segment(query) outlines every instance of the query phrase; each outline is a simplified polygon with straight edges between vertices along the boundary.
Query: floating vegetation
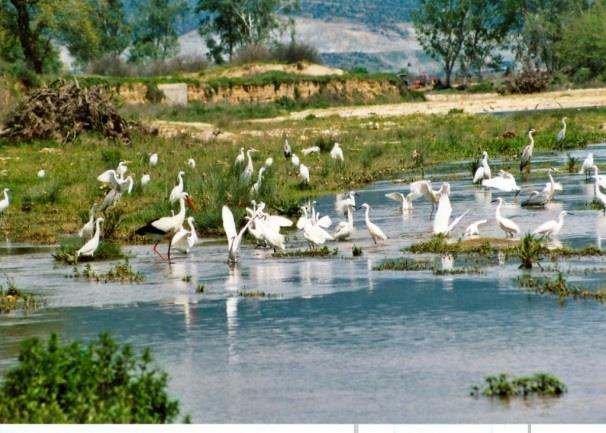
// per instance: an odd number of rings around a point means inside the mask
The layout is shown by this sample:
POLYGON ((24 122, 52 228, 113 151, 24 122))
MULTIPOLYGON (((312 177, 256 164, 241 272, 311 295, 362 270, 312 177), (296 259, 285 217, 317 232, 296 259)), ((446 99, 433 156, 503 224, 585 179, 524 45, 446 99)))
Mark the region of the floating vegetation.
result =
POLYGON ((352 256, 355 257, 359 257, 363 255, 363 251, 361 247, 354 245, 352 247, 352 256))
POLYGON ((588 209, 603 211, 604 207, 597 199, 598 198, 594 198, 590 201, 585 203, 585 207, 588 209))
POLYGON ((204 284, 201 283, 197 285, 196 289, 196 293, 205 293, 206 289, 204 284))
POLYGON ((571 297, 575 299, 592 299, 601 302, 606 301, 606 290, 593 291, 583 288, 569 286, 562 272, 558 272, 555 278, 544 277, 542 278, 536 278, 529 275, 525 275, 516 278, 516 282, 520 287, 530 289, 539 294, 549 294, 557 296, 562 299, 571 297))
POLYGON ((277 258, 290 257, 313 257, 336 256, 339 252, 338 248, 331 249, 326 246, 324 246, 318 249, 300 250, 278 252, 274 252, 272 256, 277 258))
POLYGON ((567 391, 566 386, 556 377, 550 374, 543 373, 539 373, 529 376, 514 377, 507 374, 502 373, 494 376, 489 376, 485 378, 485 387, 473 386, 470 393, 474 397, 482 396, 503 398, 536 396, 549 397, 558 397, 567 391))
POLYGON ((5 314, 17 310, 21 310, 27 313, 46 305, 46 300, 40 298, 34 295, 22 291, 15 286, 14 280, 7 278, 4 285, 0 284, 0 312, 5 314))
POLYGON ((441 235, 434 235, 429 240, 411 245, 405 250, 417 254, 421 254, 430 253, 455 256, 461 254, 487 256, 492 256, 501 251, 510 251, 515 245, 515 241, 499 238, 482 238, 459 240, 455 242, 449 242, 445 236, 441 235))
POLYGON ((184 276, 181 280, 181 281, 186 282, 190 282, 192 281, 192 277, 191 275, 188 275, 184 276))
POLYGON ((445 269, 435 266, 432 261, 426 260, 417 260, 406 258, 399 258, 397 259, 389 259, 382 262, 373 268, 373 270, 380 271, 392 270, 393 271, 431 271, 435 276, 468 274, 479 274, 484 273, 478 268, 459 268, 445 269))
POLYGON ((577 164, 579 163, 579 159, 573 156, 572 156, 570 152, 568 152, 567 155, 567 163, 566 163, 568 171, 571 174, 575 174, 577 171, 577 164))
POLYGON ((517 254, 520 259, 521 263, 519 267, 525 269, 531 269, 535 263, 540 266, 540 261, 547 250, 547 249, 540 240, 528 232, 521 240, 517 247, 517 254))
MULTIPOLYGON (((82 256, 78 257, 78 262, 104 261, 122 259, 126 258, 119 245, 111 241, 101 240, 98 248, 93 256, 82 256)), ((82 240, 78 239, 63 243, 57 252, 51 255, 56 261, 71 265, 76 264, 76 253, 80 247, 85 243, 82 240)))
POLYGON ((123 263, 112 267, 105 273, 98 273, 93 270, 92 269, 90 264, 86 264, 82 272, 81 273, 77 267, 74 267, 73 273, 69 275, 66 275, 66 278, 86 279, 94 282, 101 283, 119 282, 122 283, 138 283, 144 281, 144 276, 140 273, 134 271, 127 260, 123 263))
POLYGON ((263 291, 256 290, 254 291, 240 291, 238 292, 238 296, 246 298, 252 298, 256 299, 265 298, 275 298, 280 296, 281 295, 268 293, 263 291))

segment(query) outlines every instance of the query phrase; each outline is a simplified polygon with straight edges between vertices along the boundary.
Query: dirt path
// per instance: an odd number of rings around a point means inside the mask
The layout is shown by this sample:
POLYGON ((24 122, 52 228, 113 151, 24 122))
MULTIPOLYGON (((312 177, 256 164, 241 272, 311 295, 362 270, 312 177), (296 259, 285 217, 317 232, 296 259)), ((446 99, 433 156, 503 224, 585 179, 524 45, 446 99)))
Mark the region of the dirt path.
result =
POLYGON ((606 88, 550 92, 528 95, 510 95, 504 96, 497 94, 426 95, 428 101, 392 104, 346 107, 337 107, 325 109, 311 109, 275 118, 254 120, 258 122, 270 122, 286 120, 300 120, 312 115, 319 117, 326 117, 336 115, 343 117, 368 117, 375 116, 384 117, 417 114, 444 114, 453 109, 462 109, 466 113, 474 114, 539 110, 606 106, 606 88))

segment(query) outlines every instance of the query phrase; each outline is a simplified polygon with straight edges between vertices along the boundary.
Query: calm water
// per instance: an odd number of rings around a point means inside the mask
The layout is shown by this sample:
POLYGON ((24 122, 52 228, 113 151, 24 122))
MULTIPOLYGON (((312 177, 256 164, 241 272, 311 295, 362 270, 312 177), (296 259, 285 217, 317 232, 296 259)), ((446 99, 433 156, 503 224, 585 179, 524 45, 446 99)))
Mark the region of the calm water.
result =
MULTIPOLYGON (((155 259, 149 247, 130 248, 132 267, 146 275, 145 283, 133 285, 87 283, 65 278, 72 268, 54 265, 47 248, 38 252, 19 245, 1 244, 0 269, 20 286, 30 288, 48 299, 49 306, 29 316, 16 314, 0 316, 0 371, 14 363, 20 340, 31 335, 45 336, 53 329, 68 338, 92 338, 103 329, 138 347, 151 346, 160 365, 170 373, 171 395, 181 400, 183 412, 191 414, 194 422, 332 422, 395 423, 606 422, 601 398, 606 391, 606 306, 594 302, 570 301, 561 306, 554 297, 530 295, 512 282, 518 271, 515 263, 487 268, 484 275, 433 276, 430 272, 377 272, 370 269, 385 258, 400 256, 402 247, 430 236, 429 206, 420 199, 411 213, 403 217, 396 204, 384 198, 384 194, 405 187, 391 182, 379 182, 360 192, 359 201, 372 205, 371 217, 391 238, 379 247, 369 243, 361 212, 357 212, 354 242, 364 248, 364 257, 351 258, 351 242, 339 243, 339 257, 272 259, 269 252, 244 246, 239 267, 229 270, 223 245, 200 246, 188 256, 179 256, 171 267, 155 259), (570 389, 562 399, 504 402, 469 398, 469 388, 489 374, 501 372, 524 374, 543 371, 557 375, 570 389), (248 299, 235 296, 240 290, 260 290, 280 296, 272 299, 248 299), (207 294, 194 293, 197 283, 205 283, 207 294), (181 280, 191 274, 191 283, 181 280)), ((598 212, 584 208, 593 191, 582 176, 557 176, 566 191, 544 211, 526 211, 505 194, 507 204, 503 211, 527 231, 556 216, 562 208, 572 211, 559 238, 564 244, 578 246, 596 243, 598 229, 605 224, 598 212)), ((483 235, 503 237, 494 224, 494 196, 475 187, 467 179, 452 182, 453 217, 471 207, 457 234, 470 222, 487 217, 490 223, 481 227, 483 235)), ((604 267, 602 259, 578 259, 560 265, 573 271, 567 278, 575 284, 600 288, 603 273, 582 273, 583 268, 604 267)), ((319 210, 336 219, 333 196, 319 199, 319 210)), ((544 155, 535 161, 561 166, 566 155, 544 155)), ((546 175, 523 185, 522 196, 548 181, 546 175)), ((596 162, 606 162, 606 146, 593 147, 596 162)), ((450 173, 467 173, 466 162, 443 168, 450 173)), ((93 264, 94 270, 104 271, 110 263, 93 264)), ((292 234, 289 247, 303 245, 292 234)), ((440 173, 436 170, 429 174, 440 181, 440 173)))

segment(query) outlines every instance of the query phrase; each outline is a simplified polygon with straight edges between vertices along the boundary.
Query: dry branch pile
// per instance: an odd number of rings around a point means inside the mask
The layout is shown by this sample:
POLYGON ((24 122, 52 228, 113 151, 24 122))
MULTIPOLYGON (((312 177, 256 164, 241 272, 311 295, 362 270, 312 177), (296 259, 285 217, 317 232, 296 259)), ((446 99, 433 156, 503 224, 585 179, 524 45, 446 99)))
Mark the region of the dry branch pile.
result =
POLYGON ((36 139, 52 139, 62 142, 66 142, 74 139, 84 131, 97 131, 107 137, 125 140, 129 140, 129 131, 136 125, 126 120, 119 115, 113 106, 111 99, 111 93, 99 86, 81 88, 77 82, 69 83, 60 82, 49 87, 34 90, 22 99, 13 111, 8 115, 4 125, 4 130, 0 129, 0 136, 19 141, 28 141, 36 139))

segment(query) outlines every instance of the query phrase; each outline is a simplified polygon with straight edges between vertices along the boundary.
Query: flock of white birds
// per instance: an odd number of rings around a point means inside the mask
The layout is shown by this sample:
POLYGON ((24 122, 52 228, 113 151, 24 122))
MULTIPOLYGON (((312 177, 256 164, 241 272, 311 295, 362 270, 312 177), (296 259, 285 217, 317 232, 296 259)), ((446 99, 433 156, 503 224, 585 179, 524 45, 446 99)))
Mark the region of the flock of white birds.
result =
MULTIPOLYGON (((238 230, 231 209, 225 205, 222 209, 223 227, 228 241, 228 263, 238 262, 239 248, 246 231, 260 244, 278 250, 285 250, 285 237, 280 230, 294 226, 292 221, 284 216, 268 214, 265 203, 255 201, 260 191, 264 174, 273 165, 273 158, 269 157, 258 170, 256 180, 250 189, 252 207, 246 209, 245 225, 238 230)), ((352 191, 336 196, 335 211, 346 219, 338 223, 333 232, 328 232, 333 222, 328 215, 321 216, 315 209, 315 202, 309 202, 301 208, 301 215, 295 225, 301 230, 311 249, 329 242, 350 239, 354 233, 353 211, 364 208, 365 216, 364 221, 370 237, 374 243, 385 241, 387 237, 380 227, 370 220, 370 206, 366 203, 356 207, 357 192, 352 191)), ((169 196, 170 204, 179 203, 179 211, 171 215, 156 219, 137 229, 135 233, 155 239, 153 250, 162 259, 170 261, 171 248, 187 253, 199 242, 193 217, 187 217, 187 207, 195 208, 188 193, 184 191, 184 170, 177 173, 177 182, 169 196), (169 241, 167 257, 163 256, 157 249, 158 243, 165 239, 169 241)), ((455 228, 470 211, 469 209, 452 220, 450 198, 451 188, 449 182, 443 182, 439 190, 434 190, 430 180, 421 180, 410 183, 408 194, 397 192, 385 194, 386 198, 399 202, 403 213, 410 211, 415 200, 423 197, 432 204, 433 234, 450 236, 455 228)), ((93 256, 99 246, 103 218, 95 215, 116 203, 123 194, 131 194, 135 180, 128 174, 128 161, 121 161, 116 168, 105 171, 98 176, 97 180, 111 187, 100 205, 93 204, 89 214, 89 219, 77 234, 87 242, 77 251, 76 256, 93 256)), ((488 189, 518 195, 520 190, 513 175, 502 169, 493 178, 487 152, 483 152, 483 158, 473 177, 473 183, 488 189)), ((531 207, 544 207, 562 189, 562 185, 554 180, 553 175, 558 170, 552 167, 548 171, 549 180, 542 191, 533 191, 520 205, 531 207)), ((606 176, 600 176, 599 171, 593 160, 593 156, 590 152, 584 161, 579 174, 589 177, 593 173, 595 197, 606 211, 606 195, 599 188, 606 188, 606 176)), ((240 180, 249 184, 253 181, 254 167, 252 156, 258 150, 241 148, 233 164, 241 170, 240 180)), ((497 203, 495 210, 495 223, 504 232, 506 237, 517 237, 521 232, 520 227, 511 219, 502 215, 503 198, 499 197, 493 201, 497 203)), ((285 159, 293 165, 302 183, 310 183, 310 170, 293 151, 286 137, 282 149, 285 159)), ((567 211, 562 211, 557 220, 550 220, 533 230, 533 234, 547 238, 555 238, 562 229, 567 211)), ((533 128, 528 133, 529 144, 521 152, 520 171, 529 172, 534 145, 533 128)), ((464 231, 463 237, 476 237, 480 235, 480 226, 489 222, 484 219, 471 222, 464 231)), ((339 143, 335 143, 329 155, 334 160, 345 163, 344 153, 339 143)), ((10 205, 10 190, 5 187, 0 205, 0 214, 10 205)), ((313 146, 300 150, 303 156, 321 152, 319 147, 313 146)), ((564 140, 566 132, 566 117, 562 121, 563 127, 556 136, 556 141, 564 140)), ((149 156, 149 167, 155 167, 159 161, 158 153, 149 156)), ((143 174, 140 184, 144 186, 152 180, 149 174, 143 174)), ((195 160, 190 158, 186 164, 193 169, 196 165, 195 160)), ((44 177, 45 173, 41 170, 37 176, 44 177)))

